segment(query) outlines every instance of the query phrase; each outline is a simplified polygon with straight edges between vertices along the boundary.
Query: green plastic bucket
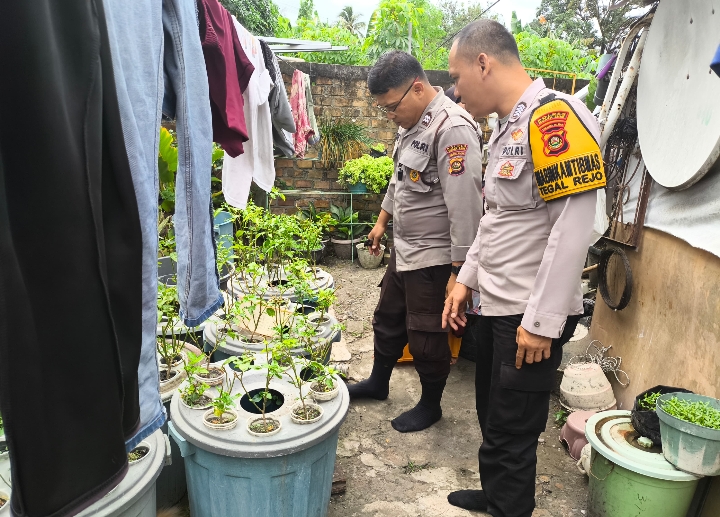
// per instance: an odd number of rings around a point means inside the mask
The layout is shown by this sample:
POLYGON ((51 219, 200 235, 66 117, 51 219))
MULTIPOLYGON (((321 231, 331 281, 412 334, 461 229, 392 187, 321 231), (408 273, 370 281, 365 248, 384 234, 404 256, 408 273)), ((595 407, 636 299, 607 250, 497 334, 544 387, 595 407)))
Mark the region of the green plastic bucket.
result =
POLYGON ((678 470, 665 459, 659 447, 645 448, 639 445, 637 440, 640 436, 633 428, 630 419, 630 411, 605 411, 592 416, 586 424, 586 436, 592 448, 589 476, 588 517, 685 517, 689 509, 700 478, 678 470))
POLYGON ((666 459, 679 469, 694 474, 704 476, 720 476, 720 430, 708 428, 681 420, 670 415, 661 409, 663 402, 675 397, 693 402, 706 402, 716 409, 720 409, 720 400, 705 396, 689 393, 669 393, 659 397, 656 411, 660 422, 660 428, 663 452, 666 459))

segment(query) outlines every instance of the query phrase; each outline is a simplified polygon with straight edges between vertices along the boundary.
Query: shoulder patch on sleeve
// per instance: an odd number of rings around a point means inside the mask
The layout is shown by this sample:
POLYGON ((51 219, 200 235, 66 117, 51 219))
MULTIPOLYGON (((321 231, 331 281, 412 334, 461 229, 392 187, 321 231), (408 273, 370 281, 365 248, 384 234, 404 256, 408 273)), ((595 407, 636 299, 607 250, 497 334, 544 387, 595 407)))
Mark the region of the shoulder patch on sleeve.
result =
POLYGON ((448 172, 451 176, 457 176, 462 175, 465 171, 465 158, 469 144, 456 144, 445 147, 445 151, 448 156, 449 161, 448 172))
POLYGON ((536 108, 530 117, 529 138, 536 182, 540 195, 546 202, 568 196, 604 187, 606 183, 604 166, 598 143, 567 101, 555 98, 536 108))

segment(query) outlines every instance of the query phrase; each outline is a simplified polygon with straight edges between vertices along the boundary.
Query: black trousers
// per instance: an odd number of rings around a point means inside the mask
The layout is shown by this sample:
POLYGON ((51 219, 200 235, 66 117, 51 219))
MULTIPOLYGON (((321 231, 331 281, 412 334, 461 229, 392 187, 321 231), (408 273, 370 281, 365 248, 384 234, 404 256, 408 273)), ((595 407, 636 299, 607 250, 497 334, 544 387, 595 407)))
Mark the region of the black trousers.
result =
POLYGON ((445 290, 450 276, 451 264, 438 265, 411 271, 397 272, 395 253, 393 249, 388 267, 381 284, 380 298, 373 317, 374 340, 375 355, 393 363, 402 356, 405 345, 409 344, 410 352, 413 356, 415 367, 422 381, 432 383, 447 379, 450 371, 450 361, 451 357, 448 342, 448 331, 442 328, 441 321, 445 297, 445 290))
POLYGON ((480 316, 477 329, 476 392, 476 408, 484 442, 479 449, 479 463, 482 486, 488 500, 488 512, 495 517, 530 517, 535 507, 535 484, 538 438, 545 429, 548 416, 550 395, 562 357, 562 347, 572 336, 580 316, 569 316, 561 338, 553 340, 550 358, 539 363, 523 364, 519 370, 514 367, 517 350, 516 333, 524 315, 505 316, 480 316))
POLYGON ((122 132, 101 0, 0 2, 0 275, 0 408, 4 421, 12 469, 12 511, 17 517, 72 516, 103 496, 127 471, 125 440, 133 435, 139 424, 138 372, 141 344, 141 235, 137 205, 122 132))

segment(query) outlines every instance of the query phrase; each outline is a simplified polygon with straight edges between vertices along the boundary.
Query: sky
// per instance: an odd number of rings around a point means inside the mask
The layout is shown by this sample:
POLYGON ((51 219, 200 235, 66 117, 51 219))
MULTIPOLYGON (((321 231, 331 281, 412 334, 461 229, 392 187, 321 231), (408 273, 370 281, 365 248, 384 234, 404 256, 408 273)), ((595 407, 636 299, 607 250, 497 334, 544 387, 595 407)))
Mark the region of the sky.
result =
MULTIPOLYGON (((349 0, 314 0, 315 7, 322 21, 334 21, 343 7, 347 5, 352 5, 355 11, 362 14, 362 21, 367 22, 373 11, 379 5, 379 0, 367 0, 361 4, 365 7, 357 7, 358 2, 353 2, 349 0)), ((502 16, 502 20, 509 28, 512 12, 514 9, 523 24, 529 23, 534 19, 537 8, 541 0, 501 0, 498 4, 489 11, 502 16)), ((301 0, 274 0, 280 9, 282 15, 288 18, 293 22, 296 20, 301 0)), ((491 3, 495 0, 483 0, 485 4, 491 3)), ((436 0, 430 0, 436 3, 436 0)))

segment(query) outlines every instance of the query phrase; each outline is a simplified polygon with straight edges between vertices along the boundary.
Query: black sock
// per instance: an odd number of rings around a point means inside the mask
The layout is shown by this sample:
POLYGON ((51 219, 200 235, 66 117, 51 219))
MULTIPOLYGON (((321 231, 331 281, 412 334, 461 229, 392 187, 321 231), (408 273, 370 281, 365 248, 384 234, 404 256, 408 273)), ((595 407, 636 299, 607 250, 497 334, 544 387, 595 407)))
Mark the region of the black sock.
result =
POLYGON ((372 373, 369 378, 360 382, 354 384, 348 385, 349 394, 351 399, 366 398, 371 398, 379 400, 383 400, 387 399, 389 392, 389 381, 396 361, 390 360, 376 355, 373 365, 372 373))
POLYGON ((447 498, 449 503, 454 506, 473 511, 486 511, 488 506, 487 499, 483 491, 481 490, 458 490, 460 491, 451 492, 447 498))
POLYGON ((442 412, 440 403, 446 382, 445 380, 438 382, 431 383, 421 380, 422 388, 422 394, 420 402, 412 409, 400 415, 391 422, 392 427, 396 430, 403 433, 420 431, 429 427, 442 418, 442 412))

